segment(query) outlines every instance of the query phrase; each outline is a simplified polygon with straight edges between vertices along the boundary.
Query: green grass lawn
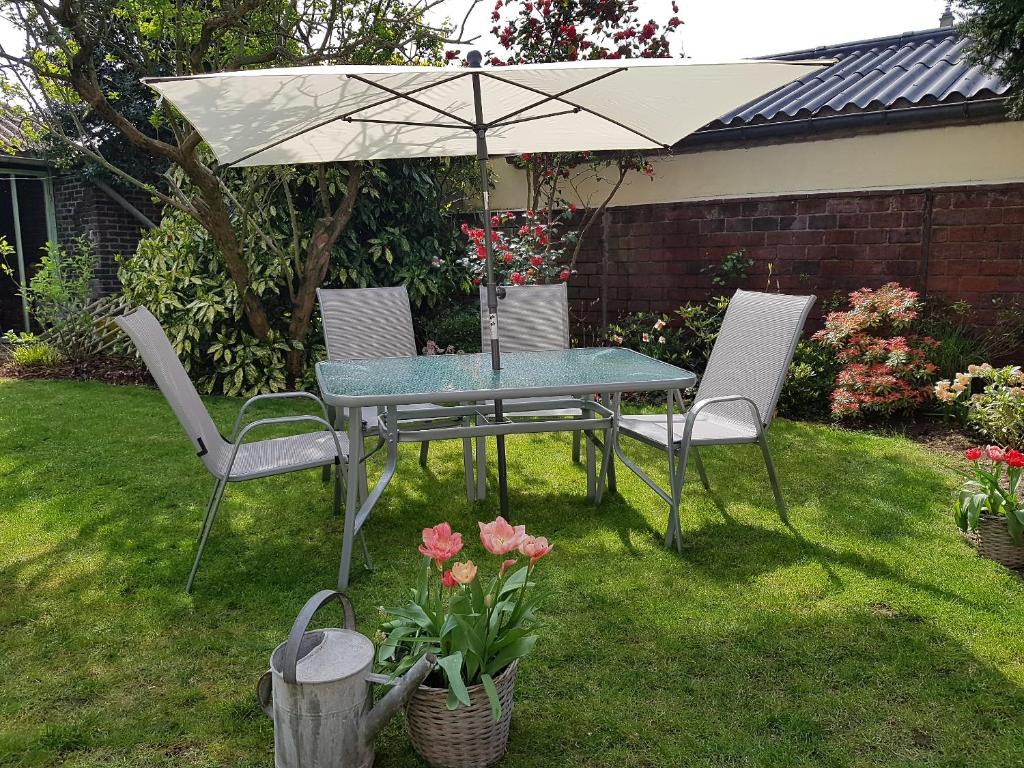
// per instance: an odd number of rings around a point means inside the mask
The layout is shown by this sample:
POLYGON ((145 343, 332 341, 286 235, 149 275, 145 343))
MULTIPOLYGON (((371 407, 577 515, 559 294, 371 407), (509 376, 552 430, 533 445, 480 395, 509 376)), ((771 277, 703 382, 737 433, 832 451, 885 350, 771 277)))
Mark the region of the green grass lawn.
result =
MULTIPOLYGON (((636 477, 620 470, 619 491, 597 508, 585 500, 585 474, 571 462, 568 437, 518 437, 509 441, 512 504, 518 521, 554 540, 557 549, 540 566, 549 595, 542 641, 521 666, 507 767, 1024 765, 1024 582, 976 556, 959 539, 948 512, 958 466, 906 440, 778 421, 770 434, 793 527, 780 524, 756 448, 746 446, 705 451, 713 494, 692 483, 685 492, 683 555, 660 548, 667 509, 636 477)), ((254 684, 307 596, 335 582, 342 522, 330 515, 331 490, 312 472, 230 486, 193 597, 182 592, 210 482, 160 395, 153 390, 82 383, 0 381, 0 766, 271 766, 273 729, 256 704, 254 684)), ((380 620, 376 606, 404 601, 418 562, 419 529, 446 519, 466 534, 470 555, 483 559, 475 521, 496 516, 496 493, 480 506, 465 501, 459 443, 434 444, 428 472, 417 466, 416 446, 404 446, 399 473, 366 529, 377 571, 358 570, 351 591, 363 631, 371 635, 380 620)), ((418 766, 397 717, 378 741, 378 766, 418 766)), ((213 398, 210 409, 226 431, 240 403, 213 398)), ((661 470, 660 454, 639 452, 645 467, 661 470)))

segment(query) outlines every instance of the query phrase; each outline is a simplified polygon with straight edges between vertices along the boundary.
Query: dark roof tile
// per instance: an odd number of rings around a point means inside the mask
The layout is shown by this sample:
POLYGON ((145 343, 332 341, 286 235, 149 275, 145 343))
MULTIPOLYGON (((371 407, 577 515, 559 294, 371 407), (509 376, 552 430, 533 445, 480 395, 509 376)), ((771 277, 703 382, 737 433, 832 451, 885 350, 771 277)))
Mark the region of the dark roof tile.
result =
POLYGON ((732 111, 713 123, 708 128, 738 127, 800 119, 883 110, 907 106, 920 106, 999 97, 1008 90, 1008 85, 981 67, 969 64, 965 56, 966 42, 954 27, 762 57, 775 60, 838 59, 834 66, 803 78, 732 111))

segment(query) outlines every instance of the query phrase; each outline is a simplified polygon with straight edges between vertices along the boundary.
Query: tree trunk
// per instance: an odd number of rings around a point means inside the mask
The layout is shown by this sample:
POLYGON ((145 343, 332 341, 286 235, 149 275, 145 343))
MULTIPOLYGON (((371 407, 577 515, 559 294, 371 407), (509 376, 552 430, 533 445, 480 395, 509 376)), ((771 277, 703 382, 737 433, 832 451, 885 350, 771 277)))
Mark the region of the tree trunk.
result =
POLYGON ((220 184, 210 171, 190 157, 179 164, 199 190, 203 206, 199 211, 202 225, 210 233, 222 256, 228 272, 238 291, 245 316, 253 334, 262 341, 268 340, 271 330, 265 309, 259 297, 250 290, 251 276, 243 255, 242 246, 233 227, 220 184))
POLYGON ((358 194, 362 167, 358 162, 349 165, 349 173, 345 197, 339 207, 333 214, 318 221, 311 237, 293 301, 292 316, 288 331, 289 339, 302 345, 288 353, 287 370, 294 381, 302 377, 306 356, 305 343, 316 301, 316 291, 325 278, 329 269, 331 254, 339 236, 343 233, 350 220, 358 194))

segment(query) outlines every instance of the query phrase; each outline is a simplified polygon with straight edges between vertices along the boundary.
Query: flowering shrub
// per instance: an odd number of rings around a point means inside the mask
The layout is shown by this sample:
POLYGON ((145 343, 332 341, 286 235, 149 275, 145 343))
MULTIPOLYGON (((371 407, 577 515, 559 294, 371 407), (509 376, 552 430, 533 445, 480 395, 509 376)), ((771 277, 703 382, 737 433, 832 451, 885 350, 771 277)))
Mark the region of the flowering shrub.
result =
POLYGON ((872 414, 883 415, 912 410, 932 396, 931 383, 937 367, 927 360, 927 352, 937 344, 932 338, 903 334, 919 313, 918 294, 895 283, 890 283, 876 290, 864 289, 850 293, 851 311, 833 312, 826 317, 825 328, 814 335, 813 339, 836 350, 837 361, 843 366, 837 376, 831 398, 831 409, 834 416, 842 417, 872 414))
MULTIPOLYGON (((565 257, 564 246, 558 238, 554 222, 541 220, 543 212, 528 210, 520 220, 510 211, 491 216, 493 250, 495 258, 495 278, 499 284, 525 285, 569 280, 573 271, 564 264, 565 257), (510 232, 503 231, 503 228, 511 228, 510 232)), ((471 273, 474 284, 479 285, 486 280, 486 235, 484 229, 471 227, 463 222, 462 232, 469 240, 467 252, 458 262, 471 273)), ((567 208, 566 214, 572 215, 567 208)))
POLYGON ((419 550, 423 559, 412 602, 402 607, 385 610, 393 618, 384 624, 378 639, 377 661, 383 671, 398 677, 428 653, 435 655, 448 689, 448 709, 471 705, 467 685, 482 684, 488 696, 495 721, 500 717, 501 708, 493 678, 513 662, 529 653, 537 640, 537 598, 530 593, 534 583, 529 581, 538 561, 553 550, 546 538, 528 535, 523 525, 512 526, 500 516, 490 523, 479 523, 479 538, 485 550, 496 558, 497 571, 485 588, 479 566, 470 559, 445 566, 463 551, 462 535, 445 522, 423 530, 419 550), (517 568, 520 555, 526 562, 517 568))
POLYGON ((607 339, 611 344, 628 347, 660 360, 685 367, 698 373, 703 372, 729 303, 729 298, 721 296, 702 303, 688 303, 679 307, 672 315, 640 312, 628 315, 608 327, 607 339))
POLYGON ((1002 516, 1006 518, 1009 532, 1013 540, 1019 544, 1024 544, 1024 508, 1018 498, 1018 489, 1024 465, 1024 454, 1014 449, 1006 450, 997 446, 973 447, 965 452, 965 457, 973 463, 974 478, 964 483, 958 495, 954 515, 958 527, 964 531, 977 530, 981 515, 1002 516))
POLYGON ((963 422, 977 430, 981 435, 1005 445, 1024 447, 1024 374, 1019 366, 1009 366, 997 369, 987 363, 982 365, 970 365, 966 373, 959 373, 951 380, 942 380, 937 383, 934 390, 935 397, 963 422), (975 381, 982 383, 982 392, 973 392, 975 381))

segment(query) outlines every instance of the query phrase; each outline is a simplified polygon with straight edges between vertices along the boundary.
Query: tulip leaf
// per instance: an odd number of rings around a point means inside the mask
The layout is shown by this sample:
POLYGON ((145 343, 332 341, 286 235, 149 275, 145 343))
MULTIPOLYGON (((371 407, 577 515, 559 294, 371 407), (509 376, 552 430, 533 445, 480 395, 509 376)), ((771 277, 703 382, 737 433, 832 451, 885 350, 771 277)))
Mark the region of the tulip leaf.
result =
POLYGON ((481 680, 490 702, 492 716, 495 722, 500 719, 502 710, 500 701, 495 684, 491 675, 486 673, 481 676, 481 680))
POLYGON ((432 629, 433 623, 430 617, 421 606, 415 603, 411 603, 403 607, 388 609, 388 613, 413 622, 424 629, 432 629))
POLYGON ((459 702, 469 707, 470 699, 468 691, 462 677, 462 667, 463 659, 460 651, 438 659, 438 664, 443 670, 449 685, 448 709, 455 709, 459 702), (452 706, 452 695, 457 701, 456 706, 452 706))
POLYGON ((522 566, 510 575, 502 586, 499 592, 499 597, 511 591, 520 589, 526 581, 529 569, 528 566, 522 566))
POLYGON ((498 672, 513 661, 526 655, 530 652, 537 641, 537 635, 529 635, 518 640, 506 647, 496 655, 493 658, 487 666, 486 672, 493 675, 498 672))

